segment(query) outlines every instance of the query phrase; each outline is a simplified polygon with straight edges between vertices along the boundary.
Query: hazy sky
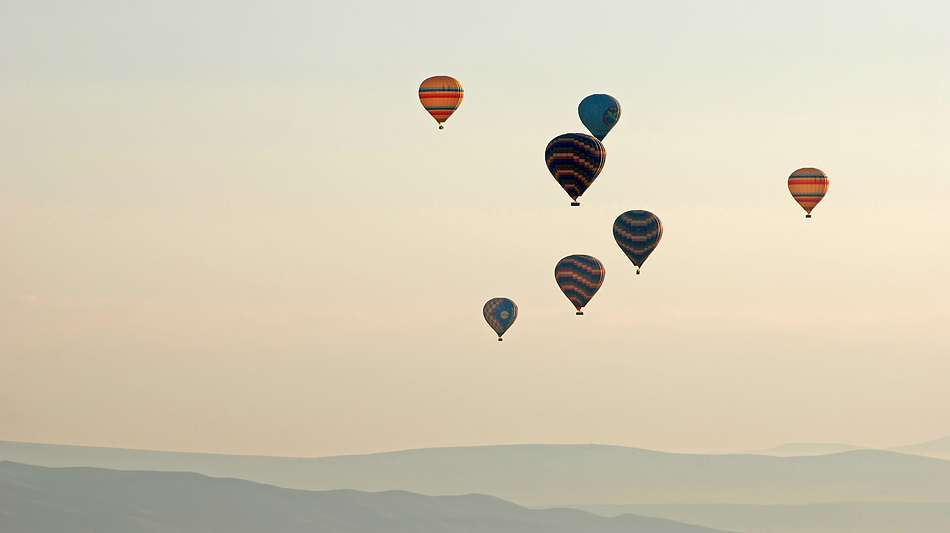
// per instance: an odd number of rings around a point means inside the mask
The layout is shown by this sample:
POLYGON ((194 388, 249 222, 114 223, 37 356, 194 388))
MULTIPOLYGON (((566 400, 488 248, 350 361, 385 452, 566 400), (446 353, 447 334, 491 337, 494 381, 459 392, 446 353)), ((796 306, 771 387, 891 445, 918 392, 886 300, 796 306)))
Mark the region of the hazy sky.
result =
POLYGON ((233 453, 316 456, 435 446, 523 443, 604 443, 673 451, 735 451, 806 440, 892 447, 950 435, 950 43, 948 2, 910 2, 452 2, 1 2, 0 11, 0 440, 233 453), (622 102, 623 118, 606 139, 606 168, 575 209, 543 165, 543 148, 557 134, 584 130, 575 112, 581 98, 598 91, 622 102), (662 218, 665 236, 639 276, 613 241, 610 224, 628 209, 648 209, 662 218), (580 318, 554 284, 554 264, 574 252, 595 255, 607 266, 604 286, 580 318), (464 103, 441 132, 416 98, 421 79, 440 74, 456 76, 466 88, 464 103), (830 192, 808 221, 785 187, 788 174, 805 165, 821 168, 831 177, 830 192), (483 302, 498 295, 517 301, 520 316, 501 344, 480 314, 483 302))

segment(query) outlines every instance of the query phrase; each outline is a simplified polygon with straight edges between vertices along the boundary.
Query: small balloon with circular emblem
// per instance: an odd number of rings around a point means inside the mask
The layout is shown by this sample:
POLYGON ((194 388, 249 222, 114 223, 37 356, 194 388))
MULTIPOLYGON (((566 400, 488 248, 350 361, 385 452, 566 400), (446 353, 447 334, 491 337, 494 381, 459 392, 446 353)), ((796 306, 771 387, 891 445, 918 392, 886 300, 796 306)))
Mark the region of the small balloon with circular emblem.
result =
POLYGON ((594 137, 602 141, 619 120, 621 115, 621 107, 619 102, 611 96, 604 94, 594 94, 583 99, 579 105, 578 112, 580 119, 594 137))
POLYGON ((514 322, 517 317, 518 309, 517 305, 510 299, 501 297, 497 298, 493 298, 486 303, 483 308, 483 315, 485 319, 498 336, 498 341, 503 341, 502 336, 510 327, 514 322))

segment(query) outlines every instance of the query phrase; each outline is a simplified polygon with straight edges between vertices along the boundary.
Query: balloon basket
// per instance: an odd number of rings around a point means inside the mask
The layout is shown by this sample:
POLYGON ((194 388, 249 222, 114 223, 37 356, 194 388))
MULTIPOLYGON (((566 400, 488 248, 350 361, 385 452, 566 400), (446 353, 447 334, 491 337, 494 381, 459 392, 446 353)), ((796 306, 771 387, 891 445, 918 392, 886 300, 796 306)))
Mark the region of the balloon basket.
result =
POLYGON ((578 202, 571 202, 571 206, 578 206, 581 204, 578 202))
POLYGON ((577 310, 576 315, 582 315, 585 314, 581 311, 578 311, 577 310))
POLYGON ((811 215, 810 214, 806 214, 806 217, 804 218, 811 218, 811 215))
POLYGON ((499 342, 503 341, 503 340, 500 336, 498 339, 499 342))

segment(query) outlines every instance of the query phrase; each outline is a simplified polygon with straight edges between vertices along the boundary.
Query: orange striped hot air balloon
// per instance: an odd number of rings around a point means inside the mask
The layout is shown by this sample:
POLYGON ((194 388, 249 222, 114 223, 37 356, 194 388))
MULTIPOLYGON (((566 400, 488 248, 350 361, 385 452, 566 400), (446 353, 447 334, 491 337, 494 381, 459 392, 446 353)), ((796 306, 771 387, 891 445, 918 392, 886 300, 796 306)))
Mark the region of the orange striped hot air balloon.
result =
POLYGON ((459 107, 464 95, 464 91, 460 83, 454 78, 447 76, 434 76, 423 81, 419 89, 419 97, 422 104, 425 108, 439 124, 439 129, 443 129, 443 124, 455 111, 459 107))
POLYGON ((826 174, 820 170, 815 168, 800 168, 791 174, 788 180, 788 188, 793 197, 801 206, 806 212, 806 218, 811 218, 811 212, 815 207, 824 197, 829 187, 829 180, 826 174))

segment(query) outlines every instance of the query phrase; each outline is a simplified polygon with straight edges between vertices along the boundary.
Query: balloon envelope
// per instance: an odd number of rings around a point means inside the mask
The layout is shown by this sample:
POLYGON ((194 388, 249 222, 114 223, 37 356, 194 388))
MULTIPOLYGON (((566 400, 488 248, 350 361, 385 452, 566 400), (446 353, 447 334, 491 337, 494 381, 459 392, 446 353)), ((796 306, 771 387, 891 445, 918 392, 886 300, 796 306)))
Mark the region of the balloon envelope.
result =
POLYGON ((605 94, 594 94, 583 99, 579 105, 578 112, 580 119, 594 137, 601 141, 618 122, 621 114, 621 106, 615 98, 605 94))
POLYGON ((645 261, 657 246, 663 234, 663 227, 661 222, 652 212, 641 210, 631 210, 620 215, 615 221, 613 227, 613 234, 617 243, 630 260, 637 268, 637 274, 645 261))
POLYGON ((548 169, 561 186, 574 201, 581 196, 597 177, 603 168, 606 158, 606 152, 602 142, 588 135, 576 133, 562 134, 548 142, 545 152, 545 161, 548 169))
POLYGON ((505 298, 494 298, 485 303, 483 310, 483 316, 488 323, 497 334, 500 341, 502 336, 513 323, 517 317, 518 311, 518 307, 512 300, 505 298))
POLYGON ((826 174, 820 170, 815 168, 801 168, 792 173, 788 180, 788 188, 793 197, 801 206, 806 212, 806 218, 811 218, 811 212, 814 208, 824 197, 829 187, 829 180, 826 174))
POLYGON ((579 315, 581 309, 588 304, 590 300, 602 285, 605 275, 604 265, 594 257, 586 255, 572 255, 564 258, 557 263, 555 270, 556 281, 561 290, 576 308, 579 315))
POLYGON ((455 111, 459 106, 465 94, 461 84, 454 78, 447 76, 434 76, 423 81, 419 89, 419 97, 422 104, 425 108, 439 124, 442 130, 442 125, 455 111))

